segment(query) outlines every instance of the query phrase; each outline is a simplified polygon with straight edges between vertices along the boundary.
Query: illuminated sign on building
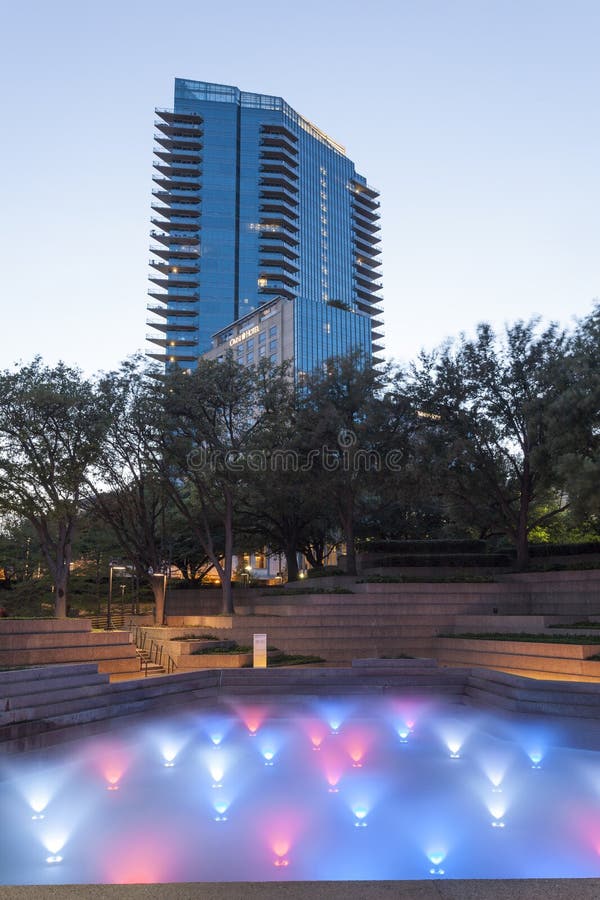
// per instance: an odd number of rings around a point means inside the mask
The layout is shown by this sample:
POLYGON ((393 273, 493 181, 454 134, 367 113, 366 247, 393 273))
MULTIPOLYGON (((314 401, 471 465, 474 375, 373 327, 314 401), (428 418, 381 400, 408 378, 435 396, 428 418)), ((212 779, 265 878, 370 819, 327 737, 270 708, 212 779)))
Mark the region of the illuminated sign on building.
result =
POLYGON ((244 341, 250 337, 258 333, 261 328, 257 325, 240 332, 237 336, 232 337, 229 341, 229 346, 232 347, 244 341))

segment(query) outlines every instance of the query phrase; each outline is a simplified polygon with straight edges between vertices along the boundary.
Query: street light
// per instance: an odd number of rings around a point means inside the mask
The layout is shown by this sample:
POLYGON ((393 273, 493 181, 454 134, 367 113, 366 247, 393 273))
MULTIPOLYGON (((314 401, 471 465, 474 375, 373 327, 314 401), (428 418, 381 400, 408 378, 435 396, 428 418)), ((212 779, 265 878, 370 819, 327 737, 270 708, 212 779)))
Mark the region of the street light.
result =
POLYGON ((107 621, 105 630, 109 631, 113 629, 112 620, 112 605, 113 583, 113 571, 126 571, 128 567, 121 565, 116 565, 111 561, 109 564, 109 589, 107 609, 107 621))
POLYGON ((162 576, 163 580, 163 600, 162 621, 156 624, 165 625, 166 609, 166 600, 167 580, 170 573, 170 566, 163 564, 159 572, 154 571, 153 567, 148 567, 148 574, 152 577, 158 577, 162 576))

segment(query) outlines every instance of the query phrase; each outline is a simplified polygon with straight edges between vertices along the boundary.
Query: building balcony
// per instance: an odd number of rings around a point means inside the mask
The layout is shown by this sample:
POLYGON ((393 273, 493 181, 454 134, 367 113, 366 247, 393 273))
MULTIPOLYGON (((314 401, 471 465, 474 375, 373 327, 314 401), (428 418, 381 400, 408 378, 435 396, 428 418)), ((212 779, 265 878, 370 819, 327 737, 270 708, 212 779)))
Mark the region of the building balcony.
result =
MULTIPOLYGON (((157 241, 176 252, 183 246, 187 249, 192 246, 199 246, 200 242, 199 234, 189 231, 184 234, 171 234, 167 228, 164 233, 152 229, 150 233, 151 238, 157 241)), ((151 220, 161 227, 164 224, 156 220, 151 220)), ((196 226, 196 232, 199 232, 199 226, 196 226)))
POLYGON ((381 268, 382 262, 368 257, 358 256, 356 260, 356 267, 358 273, 366 277, 372 277, 377 278, 381 277, 381 273, 375 270, 381 268))
POLYGON ((369 291, 375 292, 381 289, 382 285, 381 282, 377 282, 368 278, 364 277, 357 273, 356 280, 356 284, 358 288, 362 288, 369 291))
MULTIPOLYGON (((199 266, 197 263, 183 262, 177 262, 173 264, 169 261, 166 262, 154 259, 149 259, 149 265, 162 274, 170 276, 175 275, 199 275, 199 266)), ((164 252, 165 259, 168 259, 168 252, 156 250, 157 254, 161 256, 164 252)))
POLYGON ((260 188, 260 199, 262 200, 275 201, 280 200, 295 208, 297 207, 299 202, 297 194, 289 190, 284 186, 277 187, 261 185, 260 188))
POLYGON ((277 164, 281 163, 292 169, 298 168, 299 163, 297 157, 297 153, 293 154, 288 154, 282 149, 269 149, 262 146, 260 153, 260 162, 267 164, 275 163, 277 164))
POLYGON ((299 243, 297 236, 298 229, 296 227, 293 231, 288 229, 286 225, 282 225, 278 222, 268 223, 269 224, 275 224, 277 228, 277 232, 269 232, 261 233, 261 240, 276 240, 286 244, 291 249, 298 247, 299 243))
POLYGON ((276 189, 280 188, 292 195, 297 196, 299 192, 298 183, 290 180, 288 177, 280 175, 267 175, 263 174, 260 179, 259 187, 261 191, 276 189))
POLYGON ((280 202, 275 201, 268 203, 261 201, 260 203, 259 210, 261 214, 261 221, 264 214, 267 216, 279 215, 288 220, 298 221, 299 215, 296 209, 290 207, 280 202))
POLYGON ((369 225, 363 221, 359 222, 356 218, 353 218, 352 226, 357 240, 361 241, 368 244, 376 244, 380 243, 380 239, 379 234, 380 230, 378 226, 369 225))
POLYGON ((197 338, 191 337, 188 339, 178 337, 176 340, 171 340, 167 338, 161 338, 151 334, 147 334, 145 339, 149 342, 173 352, 174 348, 184 348, 197 346, 198 342, 197 338))
POLYGON ((152 219, 153 224, 166 230, 180 228, 184 230, 199 229, 199 210, 181 211, 164 207, 152 206, 153 211, 164 217, 164 220, 152 219))
POLYGON ((197 153, 202 150, 203 146, 202 142, 197 138, 168 137, 157 134, 155 137, 155 142, 166 150, 171 152, 176 151, 179 155, 180 151, 197 153))
POLYGON ((355 220, 365 222, 370 224, 374 224, 379 223, 380 219, 379 214, 371 213, 359 208, 354 204, 352 206, 353 213, 353 217, 355 220))
MULTIPOLYGON (((183 319, 173 322, 165 320, 158 321, 146 320, 146 324, 167 336, 171 332, 176 332, 178 339, 181 335, 181 340, 197 340, 198 330, 198 323, 191 319, 183 319)), ((147 338, 157 340, 165 340, 165 337, 154 333, 151 335, 147 335, 147 338)))
POLYGON ((188 308, 193 304, 197 303, 198 299, 197 293, 191 293, 187 292, 183 289, 174 289, 168 293, 160 292, 153 288, 148 288, 147 292, 153 299, 158 301, 167 305, 174 303, 179 304, 184 308, 188 308))
POLYGON ((199 261, 199 251, 198 247, 179 247, 177 246, 165 248, 151 245, 149 251, 169 263, 171 259, 193 261, 191 260, 199 261))
POLYGON ((294 236, 298 234, 299 228, 295 221, 292 220, 289 215, 283 215, 280 213, 274 214, 263 213, 260 220, 261 224, 272 225, 278 226, 279 230, 278 234, 281 238, 286 232, 294 236))
POLYGON ((145 356, 163 364, 171 363, 175 364, 186 363, 193 363, 198 361, 198 352, 190 353, 183 350, 176 350, 172 353, 165 352, 161 353, 150 351, 146 351, 145 356))
POLYGON ((382 298, 365 292, 361 295, 361 291, 357 291, 356 304, 360 312, 369 315, 371 318, 382 315, 382 310, 379 304, 382 304, 382 298))
POLYGON ((290 300, 294 299, 297 295, 297 291, 285 286, 279 286, 267 284, 267 285, 258 288, 258 293, 266 299, 260 302, 268 302, 273 299, 280 296, 290 300))
POLYGON ((170 274, 168 278, 161 278, 151 274, 148 280, 158 287, 168 290, 184 288, 194 289, 199 286, 199 275, 194 276, 192 275, 187 277, 170 274))
POLYGON ((380 206, 380 202, 372 199, 363 194, 352 191, 352 205, 357 208, 362 209, 367 213, 375 215, 379 215, 380 206))
POLYGON ((353 221, 360 225, 363 228, 369 231, 373 230, 377 231, 380 229, 379 222, 379 216, 366 216, 361 209, 360 211, 353 205, 352 215, 353 221))
POLYGON ((180 204, 191 207, 196 206, 201 202, 201 195, 198 186, 179 188, 169 185, 168 190, 156 189, 152 189, 152 196, 169 206, 176 204, 180 204))
POLYGON ((164 136, 176 138, 200 138, 203 134, 203 126, 199 123, 172 122, 168 123, 156 119, 153 126, 164 136))
POLYGON ((381 302, 381 299, 377 292, 380 288, 375 289, 371 286, 359 284, 355 281, 354 284, 354 288, 359 298, 372 304, 381 302))
POLYGON ((298 178, 298 174, 294 169, 294 168, 281 161, 272 161, 268 162, 262 161, 260 163, 259 170, 262 180, 266 179, 270 176, 281 176, 286 178, 293 184, 298 178))
MULTIPOLYGON (((147 310, 150 312, 165 319, 173 317, 181 317, 182 319, 186 319, 193 324, 198 321, 198 314, 197 310, 188 308, 168 308, 160 306, 157 307, 148 305, 147 310)), ((146 324, 154 325, 153 321, 146 324)))
MULTIPOLYGON (((186 233, 199 232, 200 226, 197 220, 191 219, 184 221, 177 221, 161 220, 153 218, 151 220, 153 225, 164 230, 165 232, 178 231, 186 232, 186 233)), ((152 236, 156 236, 156 232, 152 232, 152 236)))
MULTIPOLYGON (((264 244, 259 244, 259 253, 262 255, 276 254, 285 256, 288 260, 299 260, 299 253, 293 248, 281 241, 275 239, 264 244)), ((265 236, 261 235, 261 240, 265 236)))
POLYGON ((296 134, 284 125, 276 123, 265 123, 261 125, 261 135, 278 136, 284 136, 294 144, 298 143, 298 138, 296 134))
POLYGON ((188 164, 182 163, 175 164, 170 162, 161 162, 154 162, 152 167, 164 176, 171 179, 182 178, 200 178, 202 171, 198 161, 190 161, 188 164))
POLYGON ((177 111, 170 109, 157 107, 155 110, 155 114, 164 121, 170 123, 174 123, 203 124, 203 119, 199 113, 184 111, 177 111))
POLYGON ((259 265, 262 270, 263 268, 283 270, 289 273, 294 274, 299 271, 299 267, 285 257, 266 257, 261 256, 259 265))
POLYGON ((358 195, 362 198, 374 202, 378 200, 380 193, 374 188, 366 184, 352 179, 349 186, 354 194, 358 195))
POLYGON ((200 155, 197 151, 190 152, 182 151, 166 150, 156 145, 153 150, 153 154, 159 159, 164 166, 187 167, 201 169, 201 160, 200 155))
MULTIPOLYGON (((190 177, 188 178, 186 174, 177 176, 174 173, 175 170, 170 170, 166 174, 154 175, 152 181, 162 189, 167 191, 196 192, 200 191, 202 186, 198 178, 190 177)), ((167 166, 162 168, 168 169, 167 166)))
POLYGON ((356 237, 356 233, 354 236, 354 251, 356 256, 365 258, 366 259, 381 255, 381 248, 364 243, 356 237))
POLYGON ((260 272, 258 283, 259 289, 278 290, 281 288, 288 288, 297 286, 300 282, 292 275, 282 271, 275 273, 269 271, 266 269, 260 272))
POLYGON ((267 150, 278 149, 294 159, 298 153, 297 147, 288 139, 283 135, 261 134, 260 142, 261 148, 267 150))

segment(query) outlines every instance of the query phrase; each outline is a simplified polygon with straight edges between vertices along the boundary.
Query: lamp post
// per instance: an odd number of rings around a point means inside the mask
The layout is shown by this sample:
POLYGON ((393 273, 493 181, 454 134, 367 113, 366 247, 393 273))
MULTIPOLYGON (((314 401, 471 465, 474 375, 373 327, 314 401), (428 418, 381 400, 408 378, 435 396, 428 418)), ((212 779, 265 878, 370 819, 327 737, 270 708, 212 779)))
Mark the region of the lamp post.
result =
POLYGON ((163 625, 165 624, 166 610, 166 595, 168 574, 170 574, 170 566, 164 563, 161 567, 161 571, 157 572, 151 567, 148 568, 148 574, 152 577, 163 577, 163 590, 162 594, 163 598, 163 605, 161 621, 155 624, 163 625))
POLYGON ((112 620, 112 607, 113 585, 113 571, 124 571, 128 567, 121 565, 116 565, 111 561, 109 564, 109 589, 107 609, 107 621, 105 630, 109 631, 113 629, 112 620))

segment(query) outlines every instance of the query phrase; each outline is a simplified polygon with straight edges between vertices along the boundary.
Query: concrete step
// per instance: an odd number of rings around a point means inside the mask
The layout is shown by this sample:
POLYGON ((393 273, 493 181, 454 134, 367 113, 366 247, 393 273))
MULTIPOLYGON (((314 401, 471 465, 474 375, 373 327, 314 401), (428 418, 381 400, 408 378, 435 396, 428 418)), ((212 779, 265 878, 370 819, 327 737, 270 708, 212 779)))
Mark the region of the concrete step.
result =
POLYGON ((41 665, 45 664, 106 660, 122 658, 135 658, 135 649, 133 644, 127 643, 120 643, 112 645, 70 647, 54 646, 53 648, 27 649, 11 651, 0 650, 0 666, 7 665, 41 665))
MULTIPOLYGON (((165 696, 188 691, 199 683, 181 674, 180 676, 161 676, 150 680, 143 679, 115 684, 105 685, 103 689, 88 693, 77 694, 76 688, 67 699, 62 698, 62 691, 57 698, 51 691, 44 698, 37 694, 32 705, 0 712, 0 732, 3 727, 21 722, 42 719, 52 719, 58 716, 73 715, 89 710, 104 708, 109 709, 113 706, 158 696, 165 696)), ((218 676, 213 676, 216 685, 218 676)))
POLYGON ((0 618, 0 635, 8 634, 31 633, 38 634, 58 632, 91 632, 91 618, 64 618, 60 619, 52 618, 45 619, 39 618, 20 619, 6 618, 0 618))
POLYGON ((593 681, 600 680, 600 662, 587 663, 579 659, 521 655, 519 654, 483 652, 462 650, 441 650, 435 655, 441 664, 469 666, 476 665, 496 669, 503 671, 535 672, 537 677, 549 677, 553 675, 560 681, 566 676, 575 676, 593 681))
POLYGON ((105 675, 99 675, 96 684, 82 684, 78 681, 66 686, 62 689, 53 688, 51 692, 44 693, 40 691, 28 694, 22 694, 5 699, 0 697, 0 709, 14 712, 20 709, 34 709, 50 697, 53 704, 81 700, 85 701, 89 698, 105 696, 106 687, 110 679, 105 675))
POLYGON ((66 664, 41 666, 5 671, 0 671, 0 693, 9 695, 13 692, 18 693, 21 685, 26 685, 40 683, 43 690, 48 682, 56 683, 55 679, 59 681, 74 678, 82 679, 90 676, 96 676, 98 671, 96 663, 83 663, 81 664, 66 664))
POLYGON ((475 669, 470 671, 467 684, 518 700, 523 699, 546 702, 549 698, 565 704, 580 705, 595 705, 600 711, 600 688, 596 684, 584 683, 572 684, 566 689, 562 681, 538 680, 526 679, 502 672, 484 671, 479 672, 475 669))
POLYGON ((81 647, 102 647, 106 645, 116 645, 127 644, 131 642, 130 632, 114 630, 109 632, 101 631, 56 631, 40 633, 19 633, 12 635, 0 633, 0 651, 16 651, 34 649, 81 647))

